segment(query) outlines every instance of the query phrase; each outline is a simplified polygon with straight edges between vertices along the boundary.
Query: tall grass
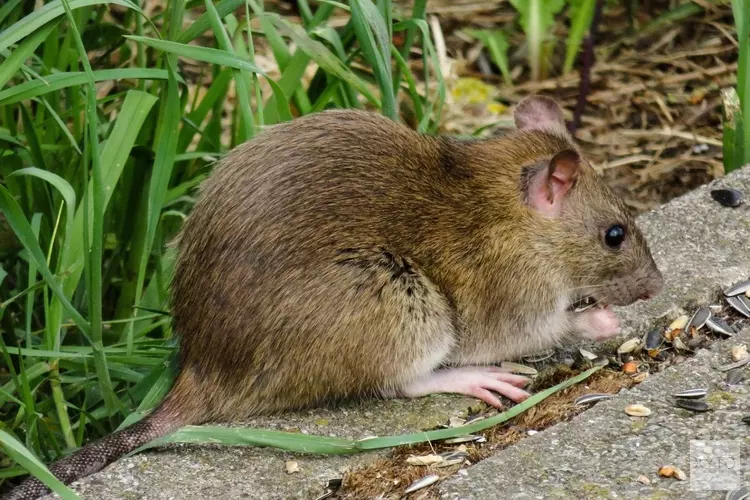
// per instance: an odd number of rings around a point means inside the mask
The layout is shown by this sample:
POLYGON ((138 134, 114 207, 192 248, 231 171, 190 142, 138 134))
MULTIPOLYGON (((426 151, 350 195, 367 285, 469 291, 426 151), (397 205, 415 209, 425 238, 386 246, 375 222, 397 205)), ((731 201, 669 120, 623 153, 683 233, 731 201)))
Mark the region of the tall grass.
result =
POLYGON ((750 0, 732 0, 732 10, 736 28, 739 47, 737 82, 737 87, 725 89, 722 94, 723 100, 723 160, 726 173, 730 172, 744 165, 750 164, 750 4, 750 0))
POLYGON ((331 107, 371 108, 397 120, 402 102, 411 108, 419 131, 434 131, 446 95, 425 15, 425 0, 414 2, 413 12, 398 12, 389 1, 352 0, 348 3, 299 1, 303 24, 295 25, 253 0, 178 0, 163 3, 165 10, 147 17, 137 0, 53 0, 34 10, 32 2, 10 0, 0 6, 0 342, 4 366, 0 371, 0 482, 30 470, 52 482, 41 465, 137 419, 163 397, 171 382, 174 344, 166 303, 171 254, 167 247, 193 204, 194 189, 227 150, 259 133, 264 127, 331 107), (256 47, 269 46, 278 72, 262 69, 256 47), (411 69, 413 57, 422 57, 423 76, 434 84, 422 89, 411 69), (334 29, 330 24, 333 14, 345 14, 346 25, 334 29), (403 33, 404 45, 393 46, 393 33, 403 33))

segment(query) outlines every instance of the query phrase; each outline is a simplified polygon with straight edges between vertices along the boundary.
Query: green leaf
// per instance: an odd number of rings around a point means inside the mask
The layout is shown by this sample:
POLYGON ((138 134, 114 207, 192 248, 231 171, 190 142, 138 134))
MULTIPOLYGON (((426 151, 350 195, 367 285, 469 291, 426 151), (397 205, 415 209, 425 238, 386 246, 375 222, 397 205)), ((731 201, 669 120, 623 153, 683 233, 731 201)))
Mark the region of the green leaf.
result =
POLYGON ((566 52, 563 69, 564 74, 570 73, 585 35, 591 24, 596 6, 596 0, 578 0, 574 3, 571 3, 571 17, 572 15, 571 27, 566 40, 566 52))
POLYGON ((59 24, 60 20, 55 20, 43 26, 37 30, 4 60, 0 66, 0 88, 2 88, 17 72, 23 65, 28 58, 32 56, 38 47, 59 24))
MULTIPOLYGON (((29 81, 9 88, 0 92, 0 106, 8 105, 68 87, 83 85, 88 81, 85 72, 73 72, 71 73, 58 73, 46 76, 41 80, 29 81)), ((118 69, 94 71, 94 78, 96 82, 113 80, 130 79, 142 79, 165 80, 168 76, 165 70, 139 68, 124 68, 118 69)))
POLYGON ((61 482, 48 470, 46 466, 33 455, 14 437, 3 430, 0 430, 0 445, 6 454, 27 470, 31 474, 42 482, 54 492, 66 500, 76 500, 80 498, 71 490, 61 482))
POLYGON ((227 51, 208 47, 201 47, 164 40, 132 35, 128 35, 126 38, 136 41, 157 49, 191 59, 251 72, 253 73, 264 74, 263 70, 254 64, 246 60, 240 58, 227 51))
POLYGON ((509 0, 520 14, 520 23, 526 35, 529 48, 529 62, 531 69, 531 77, 534 81, 539 79, 541 72, 542 45, 545 41, 554 23, 555 15, 559 13, 565 5, 565 0, 509 0))
POLYGON ((500 29, 490 30, 469 29, 465 32, 480 41, 489 52, 492 59, 495 64, 500 70, 506 84, 512 86, 512 78, 510 73, 508 57, 507 54, 509 47, 505 34, 500 29))
MULTIPOLYGON (((0 33, 0 52, 8 48, 15 43, 37 30, 44 25, 65 13, 65 9, 62 0, 55 0, 35 10, 22 19, 0 33)), ((72 0, 68 2, 71 10, 96 5, 100 5, 113 4, 132 9, 143 15, 141 9, 128 0, 72 0)))

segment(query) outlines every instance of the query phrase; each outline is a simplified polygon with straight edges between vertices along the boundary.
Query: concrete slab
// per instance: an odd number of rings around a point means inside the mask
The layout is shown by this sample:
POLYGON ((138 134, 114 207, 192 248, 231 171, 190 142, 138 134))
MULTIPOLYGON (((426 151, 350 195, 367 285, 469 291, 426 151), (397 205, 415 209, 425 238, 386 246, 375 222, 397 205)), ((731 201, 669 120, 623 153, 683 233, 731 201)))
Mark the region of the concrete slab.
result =
MULTIPOLYGON (((468 469, 468 476, 448 479, 438 487, 443 498, 527 498, 546 497, 595 498, 640 496, 701 498, 707 494, 688 491, 689 481, 656 480, 657 466, 672 463, 689 474, 688 439, 740 439, 746 452, 746 427, 738 420, 750 401, 747 385, 726 392, 726 399, 719 397, 712 413, 687 417, 670 408, 669 396, 674 390, 702 385, 720 391, 719 376, 712 364, 725 361, 730 340, 716 345, 688 362, 658 374, 636 388, 584 412, 571 422, 560 424, 527 439, 468 469), (621 411, 629 402, 643 402, 655 412, 645 423, 635 423, 621 411), (632 482, 640 473, 654 480, 651 487, 632 482)), ((321 457, 299 456, 270 449, 184 445, 177 445, 117 461, 103 471, 72 485, 84 499, 283 498, 314 498, 321 493, 326 479, 340 475, 343 468, 366 464, 386 452, 346 457, 321 457), (284 461, 294 458, 302 469, 296 474, 286 474, 284 461)), ((625 321, 625 336, 640 333, 660 318, 677 316, 681 309, 709 302, 716 291, 735 281, 750 276, 750 207, 724 208, 715 203, 708 194, 713 185, 704 187, 639 218, 668 286, 659 299, 619 310, 625 321)), ((439 396, 420 400, 368 402, 335 410, 319 410, 245 422, 241 425, 267 429, 299 428, 304 432, 354 438, 408 432, 429 428, 463 412, 474 400, 457 396, 439 396)), ((739 188, 750 194, 750 168, 746 168, 714 183, 739 188)), ((596 348, 597 351, 619 345, 622 339, 596 348)), ((739 341, 750 342, 750 331, 737 336, 739 341)))

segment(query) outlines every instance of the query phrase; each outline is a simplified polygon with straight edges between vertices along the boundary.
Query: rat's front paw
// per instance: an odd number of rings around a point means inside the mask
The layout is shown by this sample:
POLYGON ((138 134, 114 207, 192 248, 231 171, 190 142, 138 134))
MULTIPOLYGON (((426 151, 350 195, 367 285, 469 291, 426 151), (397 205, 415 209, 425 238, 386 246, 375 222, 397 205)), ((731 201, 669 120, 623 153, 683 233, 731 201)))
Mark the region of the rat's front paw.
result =
POLYGON ((593 308, 579 314, 576 320, 576 324, 582 337, 596 341, 601 341, 615 336, 621 333, 620 320, 610 308, 593 308))

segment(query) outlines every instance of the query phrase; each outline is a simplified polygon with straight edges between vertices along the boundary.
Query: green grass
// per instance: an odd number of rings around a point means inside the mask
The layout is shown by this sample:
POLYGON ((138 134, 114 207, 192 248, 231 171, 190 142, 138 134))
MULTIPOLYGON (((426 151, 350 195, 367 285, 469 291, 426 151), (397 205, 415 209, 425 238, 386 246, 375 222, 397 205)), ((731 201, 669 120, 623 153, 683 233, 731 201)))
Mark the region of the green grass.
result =
POLYGON ((737 32, 737 38, 739 45, 737 81, 737 87, 726 89, 722 92, 723 104, 723 154, 724 168, 727 173, 750 163, 750 88, 750 0, 731 0, 733 15, 737 32))
POLYGON ((193 204, 195 189, 217 159, 267 126, 331 107, 370 108, 398 120, 400 102, 412 107, 419 131, 434 132, 446 94, 425 17, 425 1, 416 1, 413 12, 398 12, 389 1, 354 0, 345 4, 300 1, 304 24, 294 25, 254 0, 198 0, 165 2, 166 10, 147 20, 136 1, 54 0, 33 11, 33 2, 13 0, 0 5, 0 230, 0 340, 5 368, 0 371, 0 482, 29 471, 58 488, 41 465, 134 421, 161 399, 171 383, 174 344, 167 311, 168 280, 172 253, 167 247, 193 204), (409 61, 415 57, 410 47, 419 48, 426 76, 434 83, 427 94, 418 89, 409 61), (256 62, 255 46, 262 41, 269 45, 280 73, 269 75, 256 62), (334 29, 328 23, 337 9, 349 16, 347 25, 334 29), (407 43, 396 48, 391 42, 394 32, 404 33, 407 43), (211 79, 206 92, 195 91, 211 79), (315 65, 312 78, 301 78, 315 65))

